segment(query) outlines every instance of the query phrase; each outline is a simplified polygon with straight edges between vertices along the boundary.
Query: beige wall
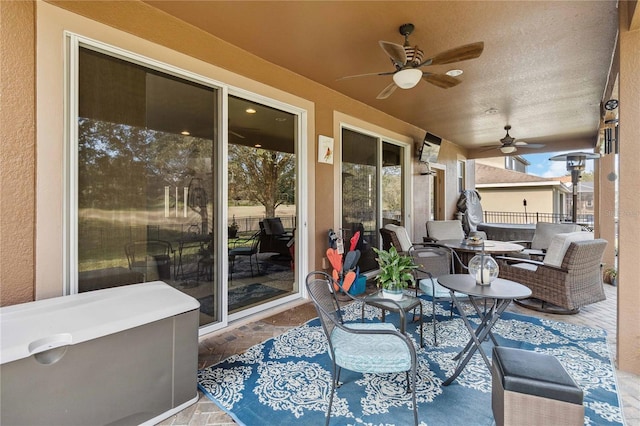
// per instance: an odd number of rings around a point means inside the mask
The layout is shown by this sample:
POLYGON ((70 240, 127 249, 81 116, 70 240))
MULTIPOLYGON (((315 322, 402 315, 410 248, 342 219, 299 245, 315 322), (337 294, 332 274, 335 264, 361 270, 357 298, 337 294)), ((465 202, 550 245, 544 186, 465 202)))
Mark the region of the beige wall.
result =
POLYGON ((35 67, 35 19, 35 10, 32 2, 10 2, 0 1, 0 71, 1 75, 0 118, 0 292, 0 305, 14 304, 34 300, 34 267, 35 211, 34 207, 35 163, 35 67))
POLYGON ((553 204, 553 190, 550 188, 533 188, 529 189, 521 187, 515 188, 504 188, 477 188, 481 197, 482 206, 484 211, 513 212, 517 212, 524 213, 523 199, 527 199, 527 213, 533 213, 537 212, 544 213, 551 213, 554 211, 553 204))
MULTIPOLYGON (((12 277, 3 274, 2 286, 3 294, 11 295, 1 300, 4 305, 63 294, 64 236, 64 181, 67 177, 64 172, 63 85, 63 31, 68 30, 81 35, 132 51, 213 79, 304 108, 309 112, 308 145, 309 197, 308 232, 310 269, 319 268, 325 245, 326 230, 335 225, 335 214, 326 214, 335 210, 336 190, 335 167, 316 163, 315 154, 318 134, 335 137, 335 111, 358 118, 368 125, 382 129, 409 144, 422 139, 424 131, 341 95, 309 80, 275 66, 153 9, 142 2, 36 2, 34 18, 34 2, 19 2, 15 9, 32 12, 15 22, 15 31, 3 25, 3 32, 26 33, 31 39, 30 46, 3 45, 11 53, 19 57, 19 75, 35 78, 38 89, 37 112, 38 134, 34 139, 33 98, 25 97, 26 110, 31 109, 31 114, 20 114, 31 118, 26 138, 22 135, 10 149, 11 157, 24 155, 27 163, 20 168, 23 175, 13 174, 7 184, 2 186, 2 200, 6 200, 6 189, 17 183, 32 189, 21 191, 31 196, 31 201, 24 197, 28 206, 19 208, 27 224, 19 227, 6 225, 3 213, 2 244, 22 244, 28 246, 20 255, 22 262, 12 262, 12 277), (37 22, 38 73, 35 72, 34 42, 37 22), (33 191, 36 166, 37 170, 36 197, 34 202, 33 191), (24 170, 31 171, 25 178, 24 170), (48 159, 38 163, 37 158, 48 159)), ((13 86, 8 89, 16 96, 30 92, 13 86)), ((4 272, 8 264, 3 252, 1 267, 4 272)), ((452 143, 452 154, 457 158, 460 152, 452 143)), ((34 84, 27 82, 32 94, 34 84)), ((3 63, 3 72, 11 67, 3 63)))
POLYGON ((617 350, 618 364, 620 369, 640 374, 640 288, 640 263, 638 259, 638 238, 640 232, 640 166, 640 102, 640 8, 636 7, 636 2, 621 2, 619 7, 620 15, 620 32, 619 36, 620 56, 619 102, 620 151, 619 231, 619 268, 617 350), (634 16, 629 13, 631 8, 635 8, 634 16))

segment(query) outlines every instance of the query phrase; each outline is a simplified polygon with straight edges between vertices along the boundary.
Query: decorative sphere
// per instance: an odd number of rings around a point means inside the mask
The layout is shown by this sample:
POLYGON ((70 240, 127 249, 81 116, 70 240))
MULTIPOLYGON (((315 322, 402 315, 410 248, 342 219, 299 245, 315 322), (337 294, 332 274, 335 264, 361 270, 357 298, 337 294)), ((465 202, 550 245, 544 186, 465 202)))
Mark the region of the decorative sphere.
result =
POLYGON ((489 255, 484 254, 480 254, 475 256, 468 262, 468 270, 470 275, 474 277, 478 285, 488 285, 498 277, 499 271, 498 265, 495 259, 489 255))

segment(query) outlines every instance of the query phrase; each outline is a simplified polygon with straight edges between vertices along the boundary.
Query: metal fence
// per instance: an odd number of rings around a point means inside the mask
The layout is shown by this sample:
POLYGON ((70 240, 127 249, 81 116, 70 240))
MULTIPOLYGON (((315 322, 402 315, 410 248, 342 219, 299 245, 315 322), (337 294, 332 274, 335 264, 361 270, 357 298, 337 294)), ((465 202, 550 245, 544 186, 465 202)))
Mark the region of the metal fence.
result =
MULTIPOLYGON (((570 214, 533 212, 532 213, 516 212, 508 212, 484 211, 483 216, 484 222, 489 223, 527 224, 534 224, 538 222, 567 223, 572 223, 573 221, 570 214)), ((585 230, 593 231, 594 217, 592 214, 578 214, 576 223, 580 224, 585 230)))

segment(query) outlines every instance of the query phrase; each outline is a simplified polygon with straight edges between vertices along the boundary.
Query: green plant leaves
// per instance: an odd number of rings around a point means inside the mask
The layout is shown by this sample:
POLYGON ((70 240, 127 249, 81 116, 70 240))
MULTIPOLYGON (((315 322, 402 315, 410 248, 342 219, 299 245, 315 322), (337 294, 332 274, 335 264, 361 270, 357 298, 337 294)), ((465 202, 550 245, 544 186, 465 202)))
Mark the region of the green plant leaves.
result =
POLYGON ((379 287, 390 290, 399 288, 403 289, 407 287, 409 283, 415 286, 415 280, 411 271, 417 267, 413 262, 410 256, 400 255, 395 247, 392 247, 387 251, 374 248, 373 249, 377 256, 377 260, 381 271, 377 277, 379 287))

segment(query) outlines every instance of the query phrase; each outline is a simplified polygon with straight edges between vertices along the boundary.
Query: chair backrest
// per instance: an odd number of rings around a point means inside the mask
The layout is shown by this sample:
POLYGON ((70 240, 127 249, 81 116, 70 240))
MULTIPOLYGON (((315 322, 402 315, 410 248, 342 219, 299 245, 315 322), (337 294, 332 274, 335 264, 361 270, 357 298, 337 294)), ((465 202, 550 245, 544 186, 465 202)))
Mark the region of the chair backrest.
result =
POLYGON ((330 337, 333 331, 338 325, 343 323, 340 307, 336 298, 333 288, 333 282, 331 277, 326 273, 319 271, 309 272, 306 278, 306 286, 312 301, 314 304, 324 331, 330 344, 331 340, 330 337))
POLYGON ((558 267, 562 267, 566 252, 572 242, 592 240, 594 239, 593 233, 589 232, 573 232, 571 233, 561 233, 553 236, 543 261, 545 265, 558 267))
POLYGON ((264 230, 267 235, 281 235, 286 233, 280 217, 276 217, 274 218, 265 218, 263 221, 264 230))
POLYGON ((414 249, 409 253, 412 258, 414 264, 418 266, 418 269, 414 270, 414 278, 418 280, 429 277, 429 273, 434 278, 448 274, 454 273, 454 258, 452 250, 446 246, 435 244, 430 244, 414 249))
POLYGON ((169 259, 172 250, 172 246, 168 241, 158 240, 149 240, 145 241, 137 241, 126 244, 125 249, 130 269, 134 263, 150 260, 155 262, 161 260, 169 259))
POLYGON ((581 232, 581 226, 573 223, 561 223, 537 222, 535 232, 531 244, 531 249, 541 250, 545 250, 549 248, 553 237, 558 234, 565 233, 581 232))
POLYGON ((396 233, 386 228, 380 228, 379 231, 381 235, 382 239, 382 246, 383 250, 388 250, 392 247, 399 247, 400 243, 397 239, 396 233))
POLYGON ((393 232, 395 235, 396 244, 394 244, 397 250, 407 252, 410 250, 413 245, 406 229, 402 226, 391 224, 387 224, 384 228, 393 232))
POLYGON ((426 224, 427 236, 435 241, 442 240, 456 239, 461 240, 465 237, 464 231, 460 220, 441 220, 439 221, 428 221, 426 224))

